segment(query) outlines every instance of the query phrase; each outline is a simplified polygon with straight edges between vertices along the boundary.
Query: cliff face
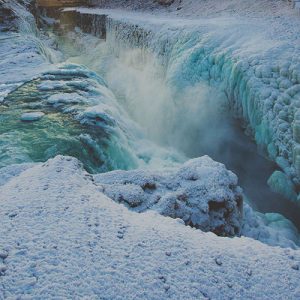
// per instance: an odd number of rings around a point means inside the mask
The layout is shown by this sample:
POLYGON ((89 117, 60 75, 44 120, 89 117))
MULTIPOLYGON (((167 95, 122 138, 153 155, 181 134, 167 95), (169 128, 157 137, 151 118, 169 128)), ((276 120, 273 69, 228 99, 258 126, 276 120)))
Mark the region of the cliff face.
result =
POLYGON ((89 1, 85 0, 86 1, 78 0, 37 0, 36 2, 37 6, 46 7, 61 7, 66 6, 83 5, 85 4, 89 1))
POLYGON ((126 0, 128 1, 121 0, 117 0, 113 1, 109 0, 87 0, 88 4, 90 5, 94 5, 102 7, 111 8, 121 7, 124 8, 129 7, 135 9, 149 9, 158 7, 162 5, 165 6, 171 5, 174 1, 175 0, 143 0, 145 1, 139 0, 126 0))
POLYGON ((169 5, 173 3, 175 1, 173 0, 157 0, 158 3, 164 5, 169 5))

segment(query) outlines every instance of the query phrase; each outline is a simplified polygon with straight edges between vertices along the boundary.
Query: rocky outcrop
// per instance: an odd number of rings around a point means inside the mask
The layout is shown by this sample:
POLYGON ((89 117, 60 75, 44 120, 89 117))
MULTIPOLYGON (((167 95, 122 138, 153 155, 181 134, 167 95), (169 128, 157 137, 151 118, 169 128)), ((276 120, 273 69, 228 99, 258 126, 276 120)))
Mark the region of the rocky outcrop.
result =
POLYGON ((159 212, 160 214, 174 218, 180 218, 186 224, 200 229, 204 231, 210 231, 220 236, 232 236, 240 234, 242 217, 242 210, 243 202, 241 193, 241 189, 237 186, 237 177, 231 172, 226 169, 224 165, 214 161, 207 156, 205 156, 187 162, 178 168, 173 168, 161 171, 134 170, 132 171, 113 171, 109 173, 94 175, 95 182, 101 187, 102 192, 112 199, 117 202, 122 203, 138 212, 142 212, 151 209, 159 212))
POLYGON ((173 3, 175 1, 173 0, 157 0, 158 3, 162 5, 169 5, 173 3))

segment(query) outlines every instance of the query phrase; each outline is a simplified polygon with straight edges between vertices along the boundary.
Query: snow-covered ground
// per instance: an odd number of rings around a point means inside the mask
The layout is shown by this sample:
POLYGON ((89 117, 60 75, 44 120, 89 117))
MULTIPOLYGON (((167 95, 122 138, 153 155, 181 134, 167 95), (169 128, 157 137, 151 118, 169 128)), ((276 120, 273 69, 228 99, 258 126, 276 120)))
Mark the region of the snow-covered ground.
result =
POLYGON ((74 158, 60 156, 43 164, 37 165, 12 178, 1 187, 0 268, 0 298, 5 299, 16 298, 51 299, 55 298, 98 299, 285 299, 298 299, 300 295, 299 283, 300 277, 300 255, 299 251, 267 246, 249 238, 220 238, 211 233, 205 233, 184 225, 180 221, 161 216, 153 211, 138 214, 104 196, 89 174, 83 171, 81 164, 74 158))

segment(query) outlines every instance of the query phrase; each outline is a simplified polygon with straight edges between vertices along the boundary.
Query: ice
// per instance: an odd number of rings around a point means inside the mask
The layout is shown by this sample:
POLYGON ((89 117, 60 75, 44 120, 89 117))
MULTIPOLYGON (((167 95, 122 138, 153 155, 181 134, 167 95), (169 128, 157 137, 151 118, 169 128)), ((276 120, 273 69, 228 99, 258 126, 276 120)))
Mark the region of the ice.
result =
MULTIPOLYGON (((91 175, 84 171, 81 163, 75 158, 59 156, 40 164, 14 165, 0 169, 0 269, 1 281, 0 298, 11 297, 55 298, 59 296, 63 298, 86 298, 199 299, 203 298, 224 299, 221 289, 229 297, 238 299, 259 298, 274 299, 299 298, 299 250, 285 249, 269 245, 296 248, 300 238, 294 225, 279 214, 258 214, 246 203, 242 203, 242 193, 235 175, 207 156, 183 162, 187 158, 172 149, 161 147, 146 139, 143 131, 120 104, 106 83, 98 74, 79 64, 49 65, 53 58, 50 50, 40 62, 40 53, 46 46, 38 47, 37 39, 33 38, 28 54, 18 58, 25 74, 18 74, 19 68, 11 67, 14 57, 4 58, 3 75, 8 74, 8 82, 1 85, 1 95, 6 95, 25 81, 33 79, 36 84, 26 86, 28 99, 33 89, 39 96, 39 102, 31 104, 66 113, 92 130, 77 137, 88 154, 109 163, 111 169, 144 168, 130 171, 115 171, 103 174, 91 175), (223 238, 202 231, 211 231, 221 236, 243 235, 241 238, 223 238), (101 138, 101 143, 94 136, 101 138)), ((166 82, 184 93, 188 91, 192 100, 204 86, 216 87, 228 97, 229 105, 239 118, 243 117, 258 144, 269 151, 269 155, 282 171, 275 171, 269 182, 274 188, 291 198, 298 195, 290 193, 296 189, 300 150, 289 143, 292 139, 298 143, 298 125, 294 116, 299 90, 296 83, 299 77, 297 64, 280 63, 290 58, 290 50, 280 58, 285 46, 268 40, 256 32, 253 22, 220 20, 179 21, 179 29, 177 20, 134 18, 119 15, 109 20, 110 39, 115 35, 129 47, 141 45, 158 58, 165 75, 166 82)), ((181 110, 188 125, 197 117, 202 118, 206 111, 181 108, 183 102, 174 97, 174 102, 181 110)), ((145 108, 155 114, 160 84, 154 84, 147 90, 150 96, 145 108)), ((15 132, 11 132, 5 138, 17 143, 15 132)), ((13 44, 22 53, 28 53, 19 45, 13 44)), ((166 124, 170 121, 168 113, 161 124, 166 124)), ((121 43, 113 51, 117 52, 124 49, 121 43)), ((52 147, 44 154, 54 153, 52 147)), ((166 91, 171 99, 173 94, 166 91)), ((19 149, 23 155, 28 153, 19 149)))
POLYGON ((249 237, 255 239, 272 246, 289 247, 297 249, 300 241, 299 234, 297 228, 288 220, 281 215, 274 213, 270 213, 264 214, 256 212, 246 203, 244 203, 243 212, 243 221, 242 228, 241 232, 243 236, 249 237))
POLYGON ((286 174, 280 171, 275 171, 271 176, 268 181, 268 183, 271 188, 274 192, 282 193, 287 199, 289 199, 293 201, 297 201, 297 193, 295 192, 293 184, 286 174))
POLYGON ((81 103, 85 101, 85 98, 82 96, 76 93, 58 93, 51 96, 47 99, 47 102, 52 105, 56 106, 64 104, 77 104, 81 103))
POLYGON ((21 121, 27 122, 31 122, 40 120, 45 114, 42 112, 26 112, 28 113, 23 113, 21 116, 21 121))

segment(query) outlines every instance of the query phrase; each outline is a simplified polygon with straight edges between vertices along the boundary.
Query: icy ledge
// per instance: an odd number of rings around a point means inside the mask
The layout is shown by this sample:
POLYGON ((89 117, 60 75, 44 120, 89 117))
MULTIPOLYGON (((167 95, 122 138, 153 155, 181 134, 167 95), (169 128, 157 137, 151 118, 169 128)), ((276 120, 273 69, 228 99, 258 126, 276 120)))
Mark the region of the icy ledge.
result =
POLYGON ((222 294, 235 299, 295 299, 300 297, 299 278, 300 252, 291 249, 273 248, 248 238, 220 238, 211 233, 206 233, 181 224, 176 220, 164 217, 152 211, 141 214, 130 211, 122 205, 117 204, 102 193, 76 159, 59 156, 45 163, 37 165, 8 180, 0 189, 1 200, 0 255, 1 281, 0 298, 29 297, 40 299, 60 297, 60 298, 117 299, 176 299, 224 299, 222 294))

